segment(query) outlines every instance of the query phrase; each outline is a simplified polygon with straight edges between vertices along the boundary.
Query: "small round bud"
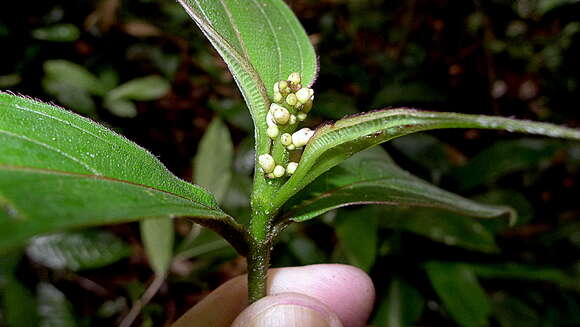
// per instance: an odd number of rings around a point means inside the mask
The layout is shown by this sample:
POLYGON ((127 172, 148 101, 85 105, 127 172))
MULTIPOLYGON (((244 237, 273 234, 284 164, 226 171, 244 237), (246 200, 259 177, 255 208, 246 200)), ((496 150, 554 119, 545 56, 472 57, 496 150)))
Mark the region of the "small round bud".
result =
POLYGON ((301 78, 299 73, 295 72, 294 72, 289 75, 288 80, 290 83, 290 84, 295 86, 296 85, 300 83, 301 83, 301 78))
POLYGON ((289 162, 287 166, 286 171, 287 175, 293 175, 296 170, 298 166, 298 163, 294 162, 289 162))
POLYGON ((290 93, 286 98, 286 103, 291 106, 295 106, 298 102, 298 100, 295 94, 294 93, 290 93))
POLYGON ((279 130, 277 126, 269 126, 267 129, 267 134, 270 138, 274 139, 275 138, 279 135, 279 130))
POLYGON ((283 166, 279 165, 276 165, 272 173, 274 176, 274 177, 278 178, 284 176, 285 172, 285 168, 283 166))
POLYGON ((289 124, 292 125, 296 124, 297 120, 297 117, 296 116, 292 114, 291 116, 290 114, 289 124))
POLYGON ((275 178, 274 174, 272 173, 268 173, 266 176, 266 177, 271 179, 275 178))
POLYGON ((278 91, 283 95, 285 95, 289 93, 290 92, 290 88, 288 82, 289 81, 282 80, 278 82, 278 91))
POLYGON ((273 120, 278 124, 282 125, 287 124, 290 118, 290 114, 289 111, 285 108, 277 105, 272 111, 273 120))
POLYGON ((314 131, 307 128, 303 128, 292 134, 292 142, 295 147, 298 148, 302 147, 307 144, 310 139, 314 134, 314 131))
POLYGON ((283 97, 281 93, 279 92, 275 92, 273 98, 274 102, 280 103, 283 99, 283 97))
POLYGON ((286 148, 288 149, 286 150, 292 151, 296 149, 296 146, 293 144, 288 145, 286 148))
POLYGON ((296 116, 299 121, 303 121, 307 118, 307 114, 304 112, 299 112, 296 116))
POLYGON ((311 98, 310 100, 306 102, 302 108, 302 111, 306 113, 310 112, 311 108, 312 110, 313 102, 311 98))
POLYGON ((274 85, 273 89, 274 93, 280 93, 279 84, 279 82, 276 82, 274 85))
POLYGON ((263 154, 258 157, 258 162, 260 166, 265 173, 270 173, 274 171, 275 167, 275 162, 273 158, 270 154, 263 154))
POLYGON ((280 136, 280 141, 282 145, 287 146, 292 144, 292 138, 291 134, 287 133, 285 133, 280 136))
POLYGON ((302 104, 306 104, 311 98, 314 93, 312 89, 308 88, 300 88, 296 93, 297 98, 300 103, 302 104))
POLYGON ((266 122, 269 127, 272 126, 277 126, 276 122, 274 121, 273 116, 271 111, 268 111, 266 118, 266 122))

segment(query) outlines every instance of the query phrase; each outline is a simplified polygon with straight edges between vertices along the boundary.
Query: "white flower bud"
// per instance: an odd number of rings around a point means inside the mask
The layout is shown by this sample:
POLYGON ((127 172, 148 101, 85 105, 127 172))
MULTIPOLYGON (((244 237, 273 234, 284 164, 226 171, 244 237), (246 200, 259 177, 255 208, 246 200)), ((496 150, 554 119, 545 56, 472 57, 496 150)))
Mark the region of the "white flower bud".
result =
POLYGON ((267 134, 270 138, 274 139, 275 138, 279 135, 279 130, 277 126, 269 126, 267 129, 267 134))
POLYGON ((282 145, 287 146, 291 144, 292 144, 292 138, 291 134, 287 133, 285 133, 280 136, 280 141, 282 145))
POLYGON ((278 91, 283 95, 285 95, 289 93, 290 92, 290 88, 288 82, 289 81, 282 80, 278 82, 278 91))
POLYGON ((294 72, 289 75, 288 80, 290 83, 290 84, 294 86, 300 83, 301 83, 301 78, 299 73, 295 72, 294 72))
POLYGON ((274 176, 274 177, 278 178, 284 176, 285 172, 285 168, 283 166, 279 165, 276 165, 272 173, 274 176))
POLYGON ((279 92, 275 92, 273 98, 274 102, 280 103, 283 99, 283 97, 281 93, 279 92))
POLYGON ((266 176, 266 177, 271 179, 275 178, 274 174, 272 173, 268 173, 266 176))
POLYGON ((301 88, 296 92, 296 96, 298 100, 301 104, 305 104, 310 100, 314 93, 312 89, 308 88, 301 88))
POLYGON ((307 114, 304 112, 299 112, 296 116, 299 121, 303 121, 307 118, 307 114))
POLYGON ((287 166, 286 171, 287 175, 293 175, 296 170, 298 166, 298 163, 294 162, 289 162, 287 166))
POLYGON ((273 158, 270 154, 263 154, 258 157, 258 162, 260 166, 265 173, 270 173, 274 171, 275 167, 275 162, 273 158))
POLYGON ((274 177, 282 177, 286 173, 286 169, 283 167, 279 165, 277 165, 272 173, 273 175, 274 173, 274 177))
POLYGON ((291 116, 290 114, 289 124, 292 125, 296 124, 297 120, 297 117, 296 116, 292 114, 291 116))
POLYGON ((286 148, 288 149, 286 150, 292 151, 296 149, 295 145, 293 144, 288 145, 286 148))
POLYGON ((310 139, 314 134, 314 131, 307 128, 303 128, 292 134, 292 142, 295 147, 298 148, 302 147, 307 144, 310 139))
POLYGON ((277 126, 276 122, 274 121, 273 116, 271 111, 268 111, 266 118, 266 122, 269 127, 272 126, 277 126))
POLYGON ((272 111, 273 121, 280 125, 285 125, 283 124, 289 123, 288 122, 290 118, 290 114, 288 110, 282 106, 276 105, 276 106, 272 111))
POLYGON ((286 98, 286 103, 291 106, 295 106, 298 102, 298 100, 295 94, 294 93, 290 93, 286 98))
POLYGON ((274 85, 273 89, 274 93, 280 93, 279 84, 279 82, 276 82, 274 85))
POLYGON ((311 108, 312 110, 313 102, 311 98, 310 100, 306 102, 302 108, 302 111, 306 113, 310 112, 311 108))

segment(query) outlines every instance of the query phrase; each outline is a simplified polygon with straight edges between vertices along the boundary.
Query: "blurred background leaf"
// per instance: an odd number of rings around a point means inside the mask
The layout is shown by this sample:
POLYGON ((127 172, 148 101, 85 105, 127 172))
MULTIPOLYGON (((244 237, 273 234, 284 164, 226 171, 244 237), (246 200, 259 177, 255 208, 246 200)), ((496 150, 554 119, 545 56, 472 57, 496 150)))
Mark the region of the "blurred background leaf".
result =
POLYGON ((74 271, 78 271, 103 267, 111 264, 129 256, 130 250, 127 244, 113 234, 105 231, 93 230, 84 230, 86 231, 68 232, 34 237, 26 248, 26 253, 30 259, 51 269, 68 269, 74 271))
POLYGON ((165 276, 170 266, 173 257, 174 237, 173 219, 169 218, 154 218, 140 222, 142 240, 151 267, 157 276, 165 276))
POLYGON ((460 326, 489 326, 488 318, 491 312, 491 306, 488 298, 483 289, 478 282, 475 274, 469 267, 461 264, 445 262, 430 262, 426 264, 426 270, 433 287, 442 301, 449 313, 456 321, 460 326))

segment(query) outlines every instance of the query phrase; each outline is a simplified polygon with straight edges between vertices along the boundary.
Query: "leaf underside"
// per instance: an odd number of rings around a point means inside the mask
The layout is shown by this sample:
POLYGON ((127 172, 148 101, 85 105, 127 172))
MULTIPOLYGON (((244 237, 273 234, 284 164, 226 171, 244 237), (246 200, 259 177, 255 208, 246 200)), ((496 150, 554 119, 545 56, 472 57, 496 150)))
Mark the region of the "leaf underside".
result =
POLYGON ((332 124, 325 124, 319 127, 305 148, 296 171, 278 192, 272 204, 274 211, 278 209, 295 194, 322 174, 356 153, 368 148, 401 136, 416 132, 438 129, 459 128, 473 128, 503 130, 554 137, 580 140, 580 131, 574 129, 548 124, 507 118, 453 113, 422 111, 411 109, 384 109, 346 117, 332 124))
POLYGON ((473 217, 490 218, 502 216, 506 216, 513 220, 517 217, 510 207, 481 204, 443 190, 410 174, 406 171, 398 167, 383 149, 377 147, 359 153, 335 167, 318 178, 308 187, 291 199, 287 204, 288 210, 284 217, 298 222, 313 218, 333 209, 350 205, 365 204, 377 204, 418 207, 425 207, 442 209, 473 217))
POLYGON ((219 209, 213 197, 203 189, 179 179, 172 174, 152 155, 132 142, 93 122, 51 105, 5 93, 0 93, 0 222, 0 249, 17 245, 35 234, 60 230, 66 228, 132 221, 152 217, 195 217, 214 220, 234 225, 233 220, 219 209))

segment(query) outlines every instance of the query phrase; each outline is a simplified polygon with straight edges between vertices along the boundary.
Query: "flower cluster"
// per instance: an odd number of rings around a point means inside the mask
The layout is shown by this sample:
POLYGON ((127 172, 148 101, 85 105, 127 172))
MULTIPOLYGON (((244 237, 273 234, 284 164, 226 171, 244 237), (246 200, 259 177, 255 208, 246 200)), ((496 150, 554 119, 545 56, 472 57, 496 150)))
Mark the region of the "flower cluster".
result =
MULTIPOLYGON (((297 123, 305 120, 313 105, 314 91, 310 88, 301 86, 301 75, 295 72, 290 74, 287 80, 280 80, 274 84, 274 91, 273 102, 270 106, 266 117, 267 129, 267 135, 276 142, 278 142, 289 151, 299 149, 305 146, 309 140, 314 134, 313 130, 305 128, 295 131, 297 127, 297 123)), ((298 164, 295 162, 289 162, 285 168, 281 165, 276 164, 273 157, 269 154, 261 154, 258 159, 258 163, 269 178, 277 178, 287 175, 292 175, 296 169, 298 164)))

